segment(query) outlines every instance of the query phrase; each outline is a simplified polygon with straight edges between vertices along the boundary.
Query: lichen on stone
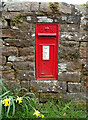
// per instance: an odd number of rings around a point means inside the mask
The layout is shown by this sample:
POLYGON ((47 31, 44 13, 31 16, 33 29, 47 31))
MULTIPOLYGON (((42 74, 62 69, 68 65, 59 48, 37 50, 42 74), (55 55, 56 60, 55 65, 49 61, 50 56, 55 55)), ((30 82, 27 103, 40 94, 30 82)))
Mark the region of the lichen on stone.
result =
POLYGON ((23 22, 23 18, 26 16, 23 14, 18 14, 20 15, 16 15, 12 20, 11 18, 11 25, 13 26, 17 24, 22 24, 23 22))
POLYGON ((51 9, 54 14, 55 14, 59 13, 59 9, 58 11, 59 6, 59 2, 49 2, 48 5, 50 9, 51 9))

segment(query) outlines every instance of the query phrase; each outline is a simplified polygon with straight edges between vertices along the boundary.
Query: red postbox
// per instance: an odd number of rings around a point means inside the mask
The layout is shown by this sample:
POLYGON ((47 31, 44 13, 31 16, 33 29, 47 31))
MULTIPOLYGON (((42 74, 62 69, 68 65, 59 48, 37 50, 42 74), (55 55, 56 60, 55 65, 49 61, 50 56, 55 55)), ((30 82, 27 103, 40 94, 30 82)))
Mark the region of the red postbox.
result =
POLYGON ((59 24, 55 23, 36 23, 35 27, 35 31, 36 45, 36 79, 39 80, 57 80, 57 76, 58 60, 58 47, 59 31, 59 24))

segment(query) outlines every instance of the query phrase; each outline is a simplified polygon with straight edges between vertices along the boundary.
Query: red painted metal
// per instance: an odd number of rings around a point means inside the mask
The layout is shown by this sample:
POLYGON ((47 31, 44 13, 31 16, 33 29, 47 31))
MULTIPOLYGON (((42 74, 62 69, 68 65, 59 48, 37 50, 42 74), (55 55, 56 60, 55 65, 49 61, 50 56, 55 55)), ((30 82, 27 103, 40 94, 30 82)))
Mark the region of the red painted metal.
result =
POLYGON ((35 27, 35 31, 36 45, 36 79, 39 80, 57 80, 57 76, 58 60, 58 47, 59 31, 59 24, 55 23, 36 23, 35 27))

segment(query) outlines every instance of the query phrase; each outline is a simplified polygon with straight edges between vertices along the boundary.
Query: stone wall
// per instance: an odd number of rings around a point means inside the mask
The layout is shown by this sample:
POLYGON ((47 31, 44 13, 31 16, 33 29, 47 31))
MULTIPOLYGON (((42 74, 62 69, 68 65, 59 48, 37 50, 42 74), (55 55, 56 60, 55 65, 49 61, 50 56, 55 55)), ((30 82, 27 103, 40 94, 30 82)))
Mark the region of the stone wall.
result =
POLYGON ((83 102, 85 101, 87 97, 86 92, 88 88, 88 75, 87 60, 88 38, 87 34, 88 28, 88 17, 87 10, 88 12, 88 7, 87 5, 83 6, 73 5, 65 3, 59 3, 55 2, 55 3, 33 2, 22 2, 24 3, 17 2, 19 3, 10 2, 4 3, 3 1, 2 6, 2 17, 0 20, 0 25, 2 25, 0 28, 0 32, 2 29, 2 34, 0 38, 0 45, 3 44, 2 51, 2 63, 0 66, 0 73, 2 70, 2 79, 5 84, 8 88, 23 87, 24 87, 31 91, 36 93, 40 99, 40 101, 44 101, 51 96, 62 99, 72 99, 72 97, 75 101, 79 101, 83 102), (60 34, 59 39, 60 45, 59 43, 59 48, 58 56, 59 54, 58 67, 58 80, 36 81, 35 74, 35 23, 37 23, 38 22, 59 23, 60 34))

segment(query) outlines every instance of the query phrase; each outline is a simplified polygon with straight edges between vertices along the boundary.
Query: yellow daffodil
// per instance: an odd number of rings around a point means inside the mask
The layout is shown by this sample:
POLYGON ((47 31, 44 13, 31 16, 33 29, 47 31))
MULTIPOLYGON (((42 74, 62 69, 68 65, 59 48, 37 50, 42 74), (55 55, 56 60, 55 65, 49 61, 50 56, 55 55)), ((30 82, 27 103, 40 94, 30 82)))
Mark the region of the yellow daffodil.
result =
POLYGON ((32 115, 37 115, 35 116, 39 117, 40 113, 39 111, 35 110, 35 113, 32 115))
POLYGON ((2 101, 2 102, 4 105, 5 106, 9 106, 10 104, 10 99, 7 98, 2 101))
POLYGON ((22 97, 17 97, 16 103, 18 100, 19 104, 22 103, 22 97))
POLYGON ((46 116, 42 115, 42 119, 43 118, 46 116))

